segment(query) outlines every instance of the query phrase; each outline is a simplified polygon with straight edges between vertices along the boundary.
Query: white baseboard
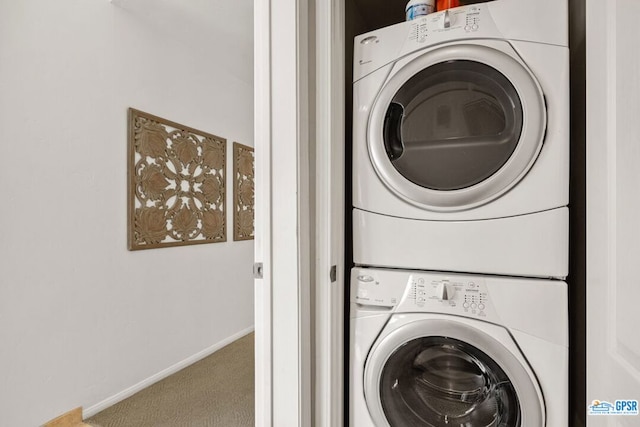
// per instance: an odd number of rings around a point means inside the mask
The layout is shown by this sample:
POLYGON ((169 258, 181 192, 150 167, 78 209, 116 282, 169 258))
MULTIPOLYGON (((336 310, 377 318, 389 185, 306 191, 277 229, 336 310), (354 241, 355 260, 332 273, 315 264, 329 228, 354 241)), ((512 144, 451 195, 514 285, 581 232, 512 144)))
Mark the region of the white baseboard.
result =
POLYGON ((183 360, 120 392, 88 408, 83 410, 83 419, 89 418, 107 408, 125 399, 142 390, 190 365, 199 361, 212 354, 223 347, 249 334, 255 330, 253 325, 183 360))

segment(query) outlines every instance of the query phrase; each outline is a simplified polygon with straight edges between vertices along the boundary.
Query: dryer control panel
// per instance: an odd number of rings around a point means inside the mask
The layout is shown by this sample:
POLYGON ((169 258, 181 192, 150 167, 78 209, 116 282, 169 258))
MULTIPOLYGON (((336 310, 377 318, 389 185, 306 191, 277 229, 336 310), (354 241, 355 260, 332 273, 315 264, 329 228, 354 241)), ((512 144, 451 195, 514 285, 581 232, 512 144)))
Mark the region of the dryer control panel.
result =
MULTIPOLYGON (((408 38, 411 41, 416 41, 419 43, 424 43, 430 35, 437 35, 441 33, 456 32, 461 32, 460 37, 465 33, 475 33, 481 29, 482 15, 484 15, 485 7, 473 5, 475 6, 460 7, 426 15, 423 17, 410 21, 411 27, 408 38)), ((487 16, 486 20, 491 19, 487 16)))
POLYGON ((492 17, 490 7, 484 3, 462 6, 440 12, 432 13, 413 20, 407 21, 357 36, 354 41, 354 82, 389 63, 400 60, 405 56, 432 46, 436 47, 443 43, 463 41, 469 39, 498 39, 503 38, 492 17))

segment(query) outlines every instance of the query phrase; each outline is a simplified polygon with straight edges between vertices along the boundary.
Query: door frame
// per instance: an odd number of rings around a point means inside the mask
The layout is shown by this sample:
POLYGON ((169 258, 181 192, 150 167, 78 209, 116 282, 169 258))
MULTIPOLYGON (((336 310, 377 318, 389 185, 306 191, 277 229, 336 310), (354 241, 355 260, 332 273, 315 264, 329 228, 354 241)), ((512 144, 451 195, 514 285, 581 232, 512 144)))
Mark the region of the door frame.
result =
POLYGON ((256 221, 255 262, 262 265, 261 275, 255 282, 256 362, 255 396, 256 426, 339 426, 343 425, 344 288, 344 0, 254 0, 254 67, 256 182, 256 221))
POLYGON ((315 0, 314 34, 315 60, 315 81, 316 166, 316 243, 315 348, 315 427, 338 427, 344 424, 344 338, 345 240, 345 87, 345 9, 344 0, 315 0))
POLYGON ((255 191, 254 286, 255 357, 255 426, 271 426, 273 400, 271 384, 273 376, 272 365, 272 283, 270 258, 271 254, 271 187, 270 183, 271 177, 271 93, 270 40, 271 26, 269 2, 254 0, 254 132, 255 166, 255 191))
POLYGON ((256 237, 255 260, 262 265, 253 268, 258 272, 255 282, 256 339, 255 414, 257 426, 310 426, 311 407, 310 392, 311 375, 310 362, 310 273, 309 240, 310 236, 309 209, 308 160, 309 136, 304 97, 308 91, 307 59, 302 44, 308 33, 300 24, 306 19, 306 2, 297 0, 261 1, 256 0, 254 9, 255 73, 254 78, 255 116, 256 190, 256 237))
MULTIPOLYGON (((640 400, 640 366, 637 348, 624 346, 631 335, 625 328, 636 330, 635 326, 640 318, 636 309, 625 303, 636 300, 629 290, 634 282, 634 269, 640 249, 629 240, 638 235, 635 215, 640 205, 640 199, 637 194, 637 170, 629 165, 637 158, 637 126, 632 117, 640 111, 640 86, 634 78, 627 82, 625 73, 638 68, 640 61, 637 56, 626 54, 637 50, 639 32, 635 23, 640 14, 640 6, 632 0, 616 0, 603 9, 597 0, 586 0, 586 216, 587 238, 586 256, 587 328, 587 405, 592 405, 595 400, 613 403, 617 400, 640 400), (627 315, 623 321, 622 313, 627 315)), ((587 414, 588 427, 630 425, 637 422, 637 416, 610 416, 587 414)))

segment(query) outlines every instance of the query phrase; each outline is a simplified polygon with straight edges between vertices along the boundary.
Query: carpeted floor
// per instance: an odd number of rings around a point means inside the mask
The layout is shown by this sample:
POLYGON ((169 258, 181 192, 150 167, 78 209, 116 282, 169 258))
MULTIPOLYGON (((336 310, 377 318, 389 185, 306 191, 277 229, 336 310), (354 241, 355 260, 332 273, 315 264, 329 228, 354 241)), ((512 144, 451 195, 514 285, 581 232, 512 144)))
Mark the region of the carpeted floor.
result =
POLYGON ((87 424, 96 427, 254 427, 254 334, 250 334, 221 349, 204 359, 149 387, 86 420, 87 424))

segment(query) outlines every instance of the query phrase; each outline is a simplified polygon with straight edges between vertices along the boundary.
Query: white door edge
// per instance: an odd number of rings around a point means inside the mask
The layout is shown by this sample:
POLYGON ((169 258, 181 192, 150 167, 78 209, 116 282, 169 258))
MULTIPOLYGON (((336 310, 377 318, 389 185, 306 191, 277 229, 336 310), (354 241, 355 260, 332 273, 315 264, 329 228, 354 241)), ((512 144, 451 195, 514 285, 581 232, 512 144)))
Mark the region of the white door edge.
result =
POLYGON ((256 196, 256 224, 255 261, 263 263, 263 278, 255 280, 256 340, 256 426, 341 426, 343 422, 343 401, 344 215, 344 5, 342 0, 310 3, 306 0, 254 1, 256 196), (315 42, 309 32, 309 20, 316 20, 315 42), (309 76, 317 77, 315 91, 310 93, 309 76), (309 175, 308 162, 315 162, 316 178, 309 175), (336 281, 331 283, 330 266, 337 267, 336 281), (315 135, 309 135, 309 120, 315 120, 315 135), (316 55, 312 69, 307 55, 316 55), (315 337, 315 350, 312 355, 311 337, 315 337), (308 102, 314 103, 315 111, 310 112, 308 102))
POLYGON ((640 174, 637 170, 637 117, 640 112, 640 85, 637 80, 628 78, 640 65, 640 58, 627 52, 638 52, 640 36, 636 23, 640 16, 640 3, 628 0, 612 2, 602 9, 596 0, 586 0, 586 104, 587 230, 587 406, 587 426, 592 427, 637 426, 640 415, 614 415, 602 404, 611 405, 617 410, 616 402, 640 401, 640 348, 637 344, 637 326, 640 316, 635 303, 639 294, 636 285, 636 265, 639 252, 637 245, 637 211, 640 206, 637 185, 640 174))
POLYGON ((271 140, 270 136, 271 120, 270 102, 271 97, 270 38, 271 27, 270 14, 270 3, 262 1, 254 0, 254 128, 255 164, 255 222, 254 257, 256 262, 263 263, 263 277, 254 279, 255 366, 255 426, 272 426, 272 368, 271 345, 272 341, 271 266, 271 230, 270 226, 271 204, 270 184, 271 180, 271 140))
POLYGON ((308 102, 307 27, 307 0, 255 1, 254 6, 255 78, 256 220, 255 261, 263 263, 263 277, 256 280, 255 302, 256 328, 255 424, 260 427, 283 426, 310 426, 312 406, 311 349, 311 291, 310 268, 312 244, 309 203, 311 190, 307 165, 309 160, 309 141, 308 112, 305 106, 308 102))
POLYGON ((345 174, 344 168, 345 154, 344 144, 345 126, 344 56, 345 52, 344 15, 344 2, 340 0, 315 1, 316 45, 315 75, 316 79, 316 273, 316 344, 315 425, 319 427, 337 427, 343 425, 344 417, 344 228, 344 196, 345 174), (331 281, 330 273, 332 265, 336 267, 335 282, 331 281))

